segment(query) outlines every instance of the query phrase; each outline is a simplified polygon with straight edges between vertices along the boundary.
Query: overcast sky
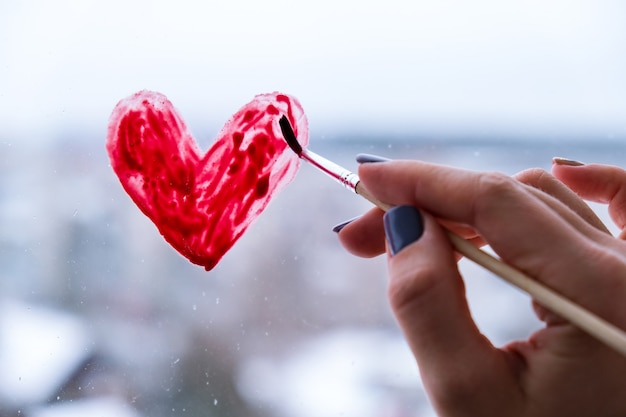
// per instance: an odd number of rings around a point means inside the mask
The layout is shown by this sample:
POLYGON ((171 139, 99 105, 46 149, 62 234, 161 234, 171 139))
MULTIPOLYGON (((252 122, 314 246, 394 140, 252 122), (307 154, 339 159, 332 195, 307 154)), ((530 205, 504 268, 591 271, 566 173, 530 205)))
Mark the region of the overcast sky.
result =
POLYGON ((307 112, 312 131, 323 135, 334 129, 390 130, 535 131, 591 132, 600 136, 626 136, 626 2, 619 0, 539 0, 517 1, 485 0, 472 1, 328 0, 301 1, 279 0, 146 1, 35 0, 29 1, 3 1, 0 5, 0 135, 22 133, 35 139, 65 128, 105 128, 115 102, 140 89, 154 89, 169 96, 193 130, 217 129, 231 114, 257 94, 278 90, 298 96, 307 112))

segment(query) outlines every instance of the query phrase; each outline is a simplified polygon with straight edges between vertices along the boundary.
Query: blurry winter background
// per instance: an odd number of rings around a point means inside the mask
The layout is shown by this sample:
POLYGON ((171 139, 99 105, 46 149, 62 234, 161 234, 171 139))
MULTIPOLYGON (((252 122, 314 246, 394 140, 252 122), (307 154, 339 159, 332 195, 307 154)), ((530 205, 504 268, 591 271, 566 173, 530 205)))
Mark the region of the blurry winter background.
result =
MULTIPOLYGON (((125 195, 109 165, 103 145, 109 114, 117 101, 140 89, 160 90, 177 106, 204 150, 209 147, 223 122, 256 94, 278 90, 298 96, 309 117, 312 149, 352 169, 356 152, 427 160, 471 168, 512 173, 531 166, 549 168, 551 156, 624 165, 626 130, 626 5, 621 0, 492 1, 329 1, 73 1, 9 1, 0 4, 0 416, 201 416, 306 417, 433 416, 414 365, 387 307, 385 259, 356 259, 344 252, 331 231, 332 225, 361 213, 369 206, 306 166, 211 273, 189 263, 169 247, 125 195)), ((462 262, 474 314, 482 330, 498 344, 524 337, 538 325, 531 313, 527 297, 471 265, 462 262)))

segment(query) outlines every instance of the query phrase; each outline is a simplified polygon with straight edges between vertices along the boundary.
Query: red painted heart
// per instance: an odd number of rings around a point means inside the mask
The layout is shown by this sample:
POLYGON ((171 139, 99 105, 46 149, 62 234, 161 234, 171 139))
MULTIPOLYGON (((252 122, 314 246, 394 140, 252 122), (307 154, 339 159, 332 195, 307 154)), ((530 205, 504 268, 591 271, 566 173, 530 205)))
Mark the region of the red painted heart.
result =
POLYGON ((281 133, 278 121, 282 114, 288 117, 303 147, 309 142, 307 122, 302 108, 295 98, 279 93, 259 95, 237 112, 222 129, 212 147, 203 155, 193 137, 169 100, 161 93, 141 91, 119 102, 112 113, 109 126, 106 145, 112 166, 123 187, 144 214, 152 220, 167 242, 193 263, 212 269, 265 208, 274 194, 288 184, 296 174, 300 160, 288 147, 281 133))

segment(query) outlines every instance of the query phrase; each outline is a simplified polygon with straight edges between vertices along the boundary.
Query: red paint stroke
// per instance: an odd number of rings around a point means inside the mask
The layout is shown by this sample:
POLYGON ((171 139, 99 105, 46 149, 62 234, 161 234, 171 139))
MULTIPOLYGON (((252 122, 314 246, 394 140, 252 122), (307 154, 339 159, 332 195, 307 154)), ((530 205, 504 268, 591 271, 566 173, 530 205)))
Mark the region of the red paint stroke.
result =
POLYGON ((144 214, 152 220, 167 242, 193 263, 204 266, 206 270, 211 270, 266 207, 274 194, 286 186, 294 177, 299 166, 299 159, 288 147, 281 133, 278 121, 283 114, 288 117, 303 147, 308 143, 308 125, 302 108, 295 98, 279 93, 259 95, 241 109, 225 124, 211 148, 204 155, 169 99, 158 92, 141 91, 117 103, 111 116, 106 145, 112 166, 123 187, 144 214))

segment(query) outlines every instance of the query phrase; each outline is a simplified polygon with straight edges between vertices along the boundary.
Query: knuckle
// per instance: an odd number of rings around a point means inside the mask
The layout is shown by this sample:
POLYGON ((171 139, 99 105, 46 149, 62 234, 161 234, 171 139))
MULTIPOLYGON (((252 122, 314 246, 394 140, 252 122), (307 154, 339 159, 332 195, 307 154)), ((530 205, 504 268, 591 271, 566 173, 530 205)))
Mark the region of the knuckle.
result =
POLYGON ((407 280, 400 277, 395 277, 390 282, 388 288, 388 297, 392 310, 396 312, 400 312, 405 310, 406 306, 411 304, 414 299, 415 290, 408 284, 407 280))
POLYGON ((515 187, 515 180, 507 175, 499 172, 488 172, 479 177, 478 189, 478 193, 483 197, 498 196, 509 191, 511 189, 515 187))
POLYGON ((516 180, 502 173, 496 172, 489 172, 479 177, 476 187, 476 195, 474 207, 474 216, 480 212, 484 212, 488 213, 506 201, 510 201, 515 193, 519 191, 519 182, 516 180))
POLYGON ((420 305, 425 298, 430 294, 439 281, 437 278, 438 272, 424 265, 417 265, 406 262, 398 263, 398 267, 394 268, 388 287, 388 297, 391 307, 397 314, 402 315, 403 311, 411 311, 413 306, 420 305))
POLYGON ((626 187, 622 187, 624 188, 620 188, 611 201, 609 209, 613 217, 616 221, 618 227, 622 228, 626 227, 626 187))
POLYGON ((541 168, 531 168, 520 172, 514 176, 515 179, 527 185, 533 186, 535 188, 542 188, 541 186, 544 182, 553 178, 552 175, 545 170, 541 168))

